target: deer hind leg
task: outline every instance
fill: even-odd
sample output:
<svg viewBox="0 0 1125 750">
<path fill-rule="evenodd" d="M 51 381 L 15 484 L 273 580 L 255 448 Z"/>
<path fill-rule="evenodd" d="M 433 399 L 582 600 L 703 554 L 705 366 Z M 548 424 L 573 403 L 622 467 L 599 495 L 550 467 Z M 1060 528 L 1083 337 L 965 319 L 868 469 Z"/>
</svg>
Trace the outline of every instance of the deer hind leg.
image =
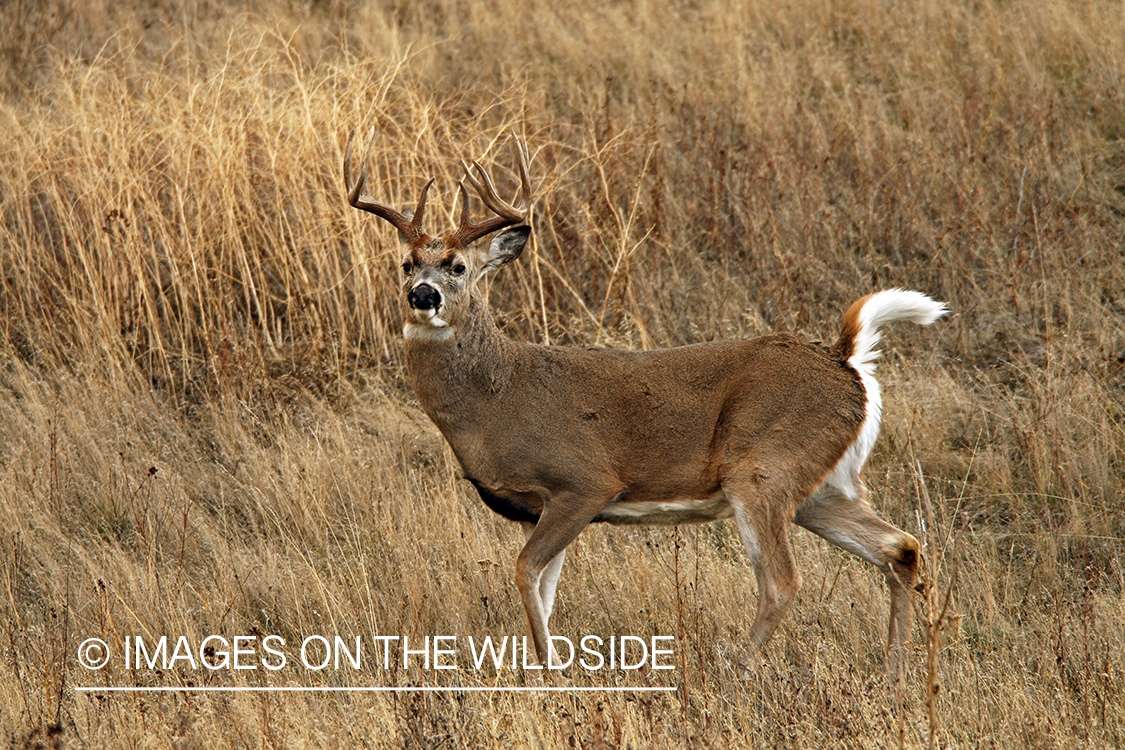
<svg viewBox="0 0 1125 750">
<path fill-rule="evenodd" d="M 850 487 L 842 489 L 833 485 L 831 481 L 798 506 L 794 521 L 839 547 L 859 557 L 881 570 L 885 575 L 890 593 L 889 650 L 887 668 L 893 680 L 901 680 L 906 645 L 912 622 L 913 596 L 921 556 L 919 544 L 915 537 L 879 518 L 867 500 L 861 484 L 857 481 Z"/>
<path fill-rule="evenodd" d="M 731 504 L 738 531 L 755 571 L 758 587 L 758 611 L 750 632 L 751 643 L 757 649 L 762 649 L 792 604 L 800 587 L 801 579 L 795 564 L 788 538 L 788 530 L 792 505 L 791 495 L 755 473 L 745 477 L 733 476 L 722 483 L 724 492 Z"/>
</svg>

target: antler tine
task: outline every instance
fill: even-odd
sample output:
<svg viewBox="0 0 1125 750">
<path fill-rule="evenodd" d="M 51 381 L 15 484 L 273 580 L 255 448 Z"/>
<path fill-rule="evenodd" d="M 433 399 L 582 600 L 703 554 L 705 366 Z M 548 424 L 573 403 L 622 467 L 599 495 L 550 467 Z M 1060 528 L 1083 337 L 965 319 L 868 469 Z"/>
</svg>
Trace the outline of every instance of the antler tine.
<svg viewBox="0 0 1125 750">
<path fill-rule="evenodd" d="M 374 214 L 390 223 L 412 242 L 424 236 L 420 226 L 426 200 L 426 194 L 433 180 L 429 181 L 423 188 L 413 216 L 408 218 L 405 214 L 379 202 L 369 195 L 363 192 L 364 185 L 367 180 L 367 159 L 363 161 L 358 179 L 353 180 L 352 148 L 355 136 L 354 129 L 347 143 L 343 166 L 345 187 L 349 204 L 358 209 L 364 210 Z M 371 127 L 367 137 L 369 142 L 374 133 L 375 128 Z"/>
<path fill-rule="evenodd" d="M 516 142 L 519 156 L 518 160 L 521 186 L 514 205 L 501 199 L 488 173 L 479 162 L 462 161 L 467 180 L 473 187 L 483 202 L 496 216 L 475 224 L 469 222 L 468 197 L 463 182 L 460 186 L 463 204 L 461 224 L 455 235 L 464 245 L 497 230 L 526 220 L 531 201 L 531 183 L 528 174 L 528 154 L 526 145 L 517 137 Z"/>
<path fill-rule="evenodd" d="M 458 183 L 458 187 L 462 203 L 462 207 L 460 221 L 460 226 L 463 227 L 471 225 L 470 214 L 469 197 L 463 181 Z"/>
<path fill-rule="evenodd" d="M 521 140 L 515 139 L 519 156 L 518 164 L 519 168 L 521 185 L 520 192 L 516 199 L 523 205 L 518 208 L 502 200 L 499 196 L 489 175 L 479 162 L 473 161 L 471 167 L 477 171 L 475 176 L 468 164 L 463 162 L 469 180 L 487 207 L 499 215 L 513 218 L 518 221 L 522 221 L 525 217 L 530 200 L 531 190 L 530 180 L 528 174 L 528 158 L 526 146 Z"/>
<path fill-rule="evenodd" d="M 521 192 L 523 200 L 530 205 L 532 192 L 532 187 L 529 175 L 529 155 L 527 146 L 525 141 L 517 137 L 515 140 L 519 157 L 519 164 L 521 184 Z"/>
</svg>

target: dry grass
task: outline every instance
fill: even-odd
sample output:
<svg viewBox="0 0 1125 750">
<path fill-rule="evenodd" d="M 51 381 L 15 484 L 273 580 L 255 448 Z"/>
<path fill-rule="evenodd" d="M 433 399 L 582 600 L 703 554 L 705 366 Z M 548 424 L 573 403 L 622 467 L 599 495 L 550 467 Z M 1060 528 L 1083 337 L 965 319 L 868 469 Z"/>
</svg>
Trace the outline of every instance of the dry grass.
<svg viewBox="0 0 1125 750">
<path fill-rule="evenodd" d="M 1125 254 L 1125 10 L 1110 0 L 1031 0 L 556 3 L 509 0 L 228 4 L 57 0 L 7 3 L 0 12 L 0 644 L 0 723 L 11 746 L 482 747 L 860 747 L 937 744 L 948 747 L 1106 747 L 1125 743 Z M 687 688 L 681 695 L 81 694 L 78 684 L 523 684 L 526 673 L 308 672 L 83 671 L 74 652 L 86 637 L 225 634 L 519 635 L 523 617 L 510 577 L 520 533 L 483 507 L 403 385 L 394 298 L 396 243 L 391 231 L 343 203 L 339 163 L 348 132 L 370 120 L 378 126 L 370 163 L 381 197 L 407 205 L 428 175 L 440 178 L 431 221 L 450 221 L 457 159 L 465 154 L 509 164 L 508 131 L 526 133 L 540 185 L 531 252 L 492 286 L 493 305 L 508 332 L 524 340 L 651 347 L 786 329 L 829 338 L 847 302 L 878 287 L 908 286 L 949 302 L 955 317 L 926 331 L 896 329 L 883 367 L 888 417 L 867 477 L 883 514 L 924 538 L 943 561 L 931 610 L 955 581 L 932 676 L 920 641 L 901 718 L 892 716 L 881 671 L 887 595 L 872 570 L 795 531 L 806 587 L 760 663 L 745 675 L 735 668 L 754 607 L 753 581 L 731 528 L 589 530 L 568 560 L 553 626 L 559 634 L 675 634 L 682 665 L 672 674 L 565 676 L 560 684 L 664 684 Z M 921 488 L 933 499 L 933 522 L 919 509 Z"/>
</svg>

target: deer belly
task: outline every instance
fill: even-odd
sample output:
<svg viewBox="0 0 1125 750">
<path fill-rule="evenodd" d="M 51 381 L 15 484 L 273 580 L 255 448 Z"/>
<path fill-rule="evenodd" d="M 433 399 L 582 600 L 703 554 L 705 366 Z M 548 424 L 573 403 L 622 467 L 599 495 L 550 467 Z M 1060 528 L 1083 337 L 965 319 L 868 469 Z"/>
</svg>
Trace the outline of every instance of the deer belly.
<svg viewBox="0 0 1125 750">
<path fill-rule="evenodd" d="M 678 498 L 667 500 L 647 501 L 630 501 L 626 499 L 616 500 L 601 511 L 594 521 L 618 524 L 675 525 L 679 524 L 707 522 L 729 518 L 734 513 L 724 492 L 720 491 L 703 498 Z"/>
</svg>

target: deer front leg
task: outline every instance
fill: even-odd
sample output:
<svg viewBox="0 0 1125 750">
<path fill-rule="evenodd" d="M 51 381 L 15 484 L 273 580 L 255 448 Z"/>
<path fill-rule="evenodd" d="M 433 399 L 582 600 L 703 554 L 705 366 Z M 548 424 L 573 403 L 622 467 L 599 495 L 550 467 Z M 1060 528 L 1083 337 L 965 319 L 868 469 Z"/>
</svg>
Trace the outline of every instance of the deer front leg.
<svg viewBox="0 0 1125 750">
<path fill-rule="evenodd" d="M 553 606 L 557 581 L 560 574 L 566 548 L 612 499 L 612 494 L 599 493 L 597 501 L 591 501 L 571 494 L 555 496 L 546 504 L 537 525 L 524 524 L 526 543 L 517 559 L 515 577 L 527 617 L 529 632 L 534 643 L 538 664 L 550 665 L 550 643 L 547 623 Z"/>
</svg>

